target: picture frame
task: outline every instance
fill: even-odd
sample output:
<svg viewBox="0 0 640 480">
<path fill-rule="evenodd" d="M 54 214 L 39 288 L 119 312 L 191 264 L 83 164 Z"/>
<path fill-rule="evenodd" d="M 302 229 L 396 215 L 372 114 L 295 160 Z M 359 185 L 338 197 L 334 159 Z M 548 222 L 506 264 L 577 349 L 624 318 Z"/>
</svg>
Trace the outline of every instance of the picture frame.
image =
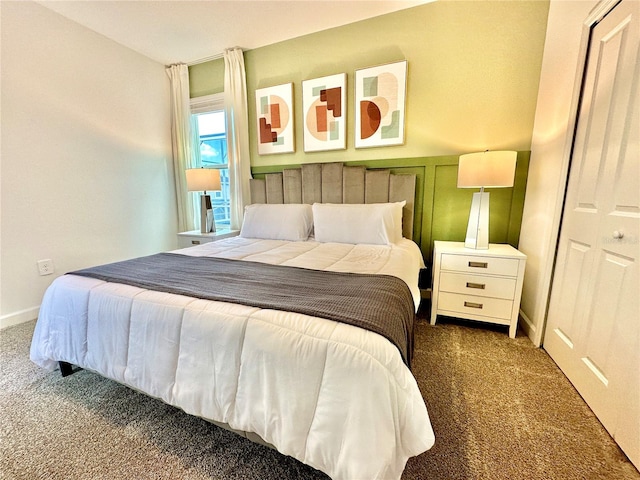
<svg viewBox="0 0 640 480">
<path fill-rule="evenodd" d="M 308 80 L 302 81 L 303 125 L 304 152 L 324 151 L 346 149 L 346 132 L 347 116 L 346 93 L 347 77 L 346 73 L 341 73 Z"/>
<path fill-rule="evenodd" d="M 355 70 L 355 148 L 379 147 L 404 144 L 405 128 L 406 90 L 408 61 L 397 62 Z"/>
<path fill-rule="evenodd" d="M 294 127 L 293 83 L 279 85 L 255 90 L 256 108 L 258 154 L 263 155 L 283 153 L 290 153 L 295 151 Z"/>
</svg>

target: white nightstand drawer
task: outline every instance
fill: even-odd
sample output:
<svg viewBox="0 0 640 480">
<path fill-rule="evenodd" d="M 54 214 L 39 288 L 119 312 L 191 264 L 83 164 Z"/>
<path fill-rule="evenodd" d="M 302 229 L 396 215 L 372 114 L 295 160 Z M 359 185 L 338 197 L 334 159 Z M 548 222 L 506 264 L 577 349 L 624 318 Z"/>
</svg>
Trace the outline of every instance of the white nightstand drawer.
<svg viewBox="0 0 640 480">
<path fill-rule="evenodd" d="M 467 295 L 498 298 L 513 300 L 517 283 L 515 278 L 494 277 L 488 276 L 473 275 L 448 272 L 441 272 L 440 279 L 440 291 L 454 293 L 461 293 Z"/>
<path fill-rule="evenodd" d="M 517 277 L 518 273 L 519 263 L 518 259 L 483 256 L 448 254 L 442 254 L 441 261 L 441 269 L 468 273 L 481 274 L 504 275 Z"/>
<path fill-rule="evenodd" d="M 438 309 L 454 313 L 460 313 L 469 315 L 490 317 L 496 319 L 503 319 L 507 324 L 511 318 L 513 301 L 509 300 L 483 297 L 445 292 L 440 291 Z"/>
<path fill-rule="evenodd" d="M 239 230 L 220 229 L 215 232 L 206 233 L 202 233 L 198 230 L 178 233 L 178 247 L 182 248 L 194 246 L 212 242 L 226 238 L 227 238 L 239 235 Z"/>
<path fill-rule="evenodd" d="M 183 237 L 179 237 L 179 246 L 184 247 L 198 245 L 211 242 L 213 240 L 202 238 L 203 237 L 187 236 L 181 236 Z"/>
</svg>

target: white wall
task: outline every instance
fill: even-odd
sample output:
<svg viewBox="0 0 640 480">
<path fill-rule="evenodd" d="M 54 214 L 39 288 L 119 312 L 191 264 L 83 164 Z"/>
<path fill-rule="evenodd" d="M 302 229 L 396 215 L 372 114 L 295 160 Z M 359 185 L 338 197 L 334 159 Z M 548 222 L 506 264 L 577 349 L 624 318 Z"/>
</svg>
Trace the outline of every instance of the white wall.
<svg viewBox="0 0 640 480">
<path fill-rule="evenodd" d="M 35 317 L 45 289 L 57 275 L 78 268 L 152 253 L 176 247 L 177 221 L 171 162 L 169 103 L 169 83 L 163 66 L 56 14 L 36 3 L 26 2 L 2 2 L 1 9 L 1 200 L 0 327 Z M 54 275 L 39 277 L 36 264 L 38 259 L 53 259 L 56 271 Z"/>
<path fill-rule="evenodd" d="M 523 326 L 534 343 L 540 345 L 543 333 L 562 204 L 575 118 L 576 82 L 584 22 L 597 2 L 592 0 L 571 1 L 563 0 L 551 0 L 532 141 L 531 154 L 519 249 L 528 256 L 521 307 L 525 322 Z"/>
</svg>

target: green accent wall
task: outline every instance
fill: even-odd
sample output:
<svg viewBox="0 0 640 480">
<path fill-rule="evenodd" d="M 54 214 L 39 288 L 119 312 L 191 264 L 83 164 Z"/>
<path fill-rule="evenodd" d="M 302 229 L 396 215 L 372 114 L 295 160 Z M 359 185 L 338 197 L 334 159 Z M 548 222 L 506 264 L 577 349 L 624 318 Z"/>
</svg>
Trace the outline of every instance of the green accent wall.
<svg viewBox="0 0 640 480">
<path fill-rule="evenodd" d="M 221 58 L 216 60 L 203 63 L 195 66 L 189 67 L 189 79 L 190 97 L 192 98 L 215 94 L 224 92 L 224 71 L 225 69 L 224 60 Z"/>
<path fill-rule="evenodd" d="M 415 158 L 349 162 L 349 165 L 362 165 L 368 168 L 387 168 L 396 174 L 416 174 L 416 201 L 414 215 L 414 240 L 420 247 L 426 263 L 431 263 L 434 240 L 464 241 L 466 232 L 473 193 L 479 189 L 457 189 L 458 156 L 439 156 Z M 517 248 L 519 239 L 526 186 L 526 181 L 530 155 L 530 151 L 518 151 L 515 180 L 513 188 L 495 188 L 486 190 L 490 194 L 490 211 L 489 242 L 494 243 L 508 243 Z M 280 172 L 288 168 L 299 168 L 299 164 L 285 165 L 257 166 L 252 168 L 253 178 L 263 178 L 266 173 Z"/>
</svg>

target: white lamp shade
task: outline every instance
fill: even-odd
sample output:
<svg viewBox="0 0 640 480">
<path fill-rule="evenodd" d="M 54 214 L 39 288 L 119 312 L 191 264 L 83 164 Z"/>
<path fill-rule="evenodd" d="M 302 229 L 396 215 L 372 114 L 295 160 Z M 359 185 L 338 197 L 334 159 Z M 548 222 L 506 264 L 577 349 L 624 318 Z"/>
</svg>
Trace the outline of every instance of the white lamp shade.
<svg viewBox="0 0 640 480">
<path fill-rule="evenodd" d="M 472 153 L 459 156 L 458 177 L 457 188 L 480 188 L 513 187 L 514 181 L 517 153 L 516 151 L 486 151 L 484 152 Z"/>
<path fill-rule="evenodd" d="M 195 168 L 185 170 L 188 191 L 212 191 L 221 190 L 220 172 L 218 169 L 202 168 Z"/>
</svg>

